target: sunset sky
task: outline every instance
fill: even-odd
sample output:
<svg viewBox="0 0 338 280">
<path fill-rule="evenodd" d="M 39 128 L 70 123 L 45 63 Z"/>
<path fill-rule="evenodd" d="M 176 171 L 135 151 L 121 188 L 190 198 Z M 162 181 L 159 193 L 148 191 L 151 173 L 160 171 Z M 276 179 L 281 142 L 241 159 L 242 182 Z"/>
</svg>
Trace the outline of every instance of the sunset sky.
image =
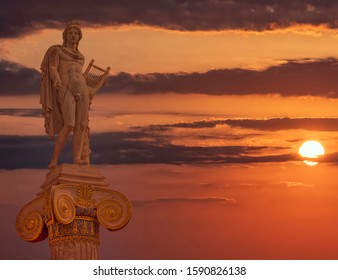
<svg viewBox="0 0 338 280">
<path fill-rule="evenodd" d="M 103 68 L 110 66 L 112 71 L 105 85 L 94 98 L 90 113 L 92 164 L 98 167 L 112 189 L 122 192 L 132 203 L 133 215 L 129 225 L 117 232 L 101 231 L 99 258 L 104 259 L 338 259 L 338 186 L 335 181 L 338 172 L 338 4 L 332 0 L 283 0 L 224 0 L 186 1 L 182 0 L 112 1 L 12 1 L 3 4 L 0 13 L 0 200 L 1 241 L 0 259 L 49 259 L 48 241 L 31 244 L 20 239 L 15 232 L 15 218 L 20 208 L 35 197 L 44 181 L 54 144 L 45 133 L 39 100 L 40 64 L 48 47 L 62 43 L 62 32 L 67 21 L 76 20 L 81 23 L 83 35 L 79 48 L 86 58 L 85 66 L 92 59 Z M 297 151 L 305 140 L 317 140 L 324 146 L 325 154 L 314 167 L 306 165 Z M 62 153 L 62 162 L 71 162 L 71 144 Z"/>
</svg>

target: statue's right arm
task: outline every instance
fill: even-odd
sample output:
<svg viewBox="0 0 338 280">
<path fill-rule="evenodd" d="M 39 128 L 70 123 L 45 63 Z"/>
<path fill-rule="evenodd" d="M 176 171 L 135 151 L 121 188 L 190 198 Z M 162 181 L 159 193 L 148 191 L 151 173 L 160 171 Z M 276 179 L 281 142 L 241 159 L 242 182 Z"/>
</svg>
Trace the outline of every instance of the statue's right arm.
<svg viewBox="0 0 338 280">
<path fill-rule="evenodd" d="M 49 66 L 49 70 L 50 76 L 53 82 L 54 88 L 55 86 L 58 90 L 61 87 L 62 83 L 59 73 L 58 74 L 59 58 L 58 50 L 59 49 L 55 48 L 54 49 L 52 52 Z"/>
</svg>

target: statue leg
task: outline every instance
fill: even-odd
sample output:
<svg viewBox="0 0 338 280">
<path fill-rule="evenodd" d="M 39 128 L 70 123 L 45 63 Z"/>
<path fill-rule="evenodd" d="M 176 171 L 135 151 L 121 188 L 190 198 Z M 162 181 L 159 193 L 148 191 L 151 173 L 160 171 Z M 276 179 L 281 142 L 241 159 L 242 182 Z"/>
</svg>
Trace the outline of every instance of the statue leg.
<svg viewBox="0 0 338 280">
<path fill-rule="evenodd" d="M 77 100 L 75 119 L 75 123 L 73 139 L 73 157 L 74 163 L 79 164 L 86 163 L 84 164 L 89 164 L 89 162 L 83 162 L 81 158 L 85 144 L 86 141 L 90 141 L 85 137 L 89 137 L 86 135 L 88 124 L 89 99 L 89 97 L 86 91 L 83 96 L 80 100 Z"/>
<path fill-rule="evenodd" d="M 86 165 L 90 165 L 90 149 L 89 140 L 90 134 L 89 123 L 89 119 L 87 122 L 86 132 L 85 130 L 84 135 L 84 141 L 81 156 L 81 162 Z"/>
<path fill-rule="evenodd" d="M 64 99 L 62 103 L 62 114 L 64 122 L 64 125 L 62 129 L 58 135 L 54 148 L 52 159 L 48 167 L 51 169 L 55 168 L 57 165 L 58 160 L 61 153 L 67 141 L 67 139 L 69 135 L 74 128 L 75 122 L 75 118 L 76 104 L 74 96 L 73 96 L 69 90 L 65 94 Z"/>
</svg>

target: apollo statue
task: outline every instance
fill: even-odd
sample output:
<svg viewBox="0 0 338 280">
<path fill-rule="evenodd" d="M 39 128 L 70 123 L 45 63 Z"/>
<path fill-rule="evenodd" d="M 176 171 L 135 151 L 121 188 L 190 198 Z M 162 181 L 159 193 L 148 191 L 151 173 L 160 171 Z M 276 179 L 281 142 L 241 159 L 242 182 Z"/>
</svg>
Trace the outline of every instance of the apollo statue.
<svg viewBox="0 0 338 280">
<path fill-rule="evenodd" d="M 57 165 L 60 154 L 64 147 L 71 132 L 73 132 L 73 160 L 74 164 L 90 165 L 89 130 L 89 107 L 92 99 L 97 90 L 102 86 L 108 75 L 110 68 L 104 70 L 94 65 L 94 59 L 83 74 L 83 68 L 85 59 L 82 53 L 78 50 L 80 40 L 82 39 L 82 32 L 79 23 L 75 22 L 70 22 L 66 26 L 63 32 L 63 44 L 51 46 L 47 51 L 42 62 L 41 67 L 42 73 L 40 91 L 40 101 L 42 105 L 42 110 L 45 120 L 45 131 L 52 140 L 56 134 L 57 136 L 51 161 L 49 165 L 49 169 L 54 169 Z"/>
<path fill-rule="evenodd" d="M 131 204 L 127 198 L 122 194 L 109 188 L 98 168 L 90 166 L 89 131 L 89 118 L 88 113 L 93 96 L 101 88 L 109 73 L 110 68 L 103 69 L 95 65 L 92 59 L 85 71 L 82 71 L 84 64 L 84 57 L 78 49 L 82 34 L 80 26 L 77 22 L 69 22 L 63 32 L 63 44 L 51 46 L 47 51 L 42 62 L 41 97 L 46 133 L 52 138 L 57 135 L 53 153 L 46 179 L 41 186 L 36 198 L 27 203 L 19 212 L 16 219 L 16 231 L 23 240 L 31 242 L 41 241 L 48 237 L 51 251 L 51 259 L 98 259 L 99 230 L 100 224 L 111 231 L 121 229 L 129 222 L 132 212 Z M 57 166 L 60 154 L 64 147 L 71 132 L 73 132 L 73 156 L 74 164 L 61 163 Z"/>
</svg>

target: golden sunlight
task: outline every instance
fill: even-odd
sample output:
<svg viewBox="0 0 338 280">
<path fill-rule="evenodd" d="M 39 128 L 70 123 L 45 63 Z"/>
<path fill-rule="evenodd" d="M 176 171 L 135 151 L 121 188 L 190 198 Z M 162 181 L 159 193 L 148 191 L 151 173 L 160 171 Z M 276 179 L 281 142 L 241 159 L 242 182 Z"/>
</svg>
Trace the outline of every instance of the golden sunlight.
<svg viewBox="0 0 338 280">
<path fill-rule="evenodd" d="M 303 143 L 301 147 L 299 149 L 299 153 L 302 157 L 312 159 L 318 158 L 320 156 L 324 155 L 324 149 L 322 145 L 317 141 L 311 140 L 312 141 L 307 141 Z M 310 166 L 313 166 L 318 164 L 318 162 L 310 160 L 304 160 L 304 164 L 305 163 Z"/>
</svg>

